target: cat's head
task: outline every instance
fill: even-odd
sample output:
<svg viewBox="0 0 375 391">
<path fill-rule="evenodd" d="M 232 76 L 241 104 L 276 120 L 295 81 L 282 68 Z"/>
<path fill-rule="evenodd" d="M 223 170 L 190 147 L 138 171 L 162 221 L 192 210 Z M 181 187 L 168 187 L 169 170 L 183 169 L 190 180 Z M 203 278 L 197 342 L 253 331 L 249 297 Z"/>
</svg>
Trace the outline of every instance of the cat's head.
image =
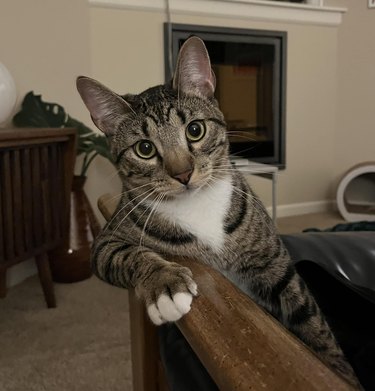
<svg viewBox="0 0 375 391">
<path fill-rule="evenodd" d="M 129 187 L 137 187 L 149 184 L 158 191 L 154 193 L 170 196 L 181 194 L 187 191 L 202 188 L 221 178 L 228 168 L 228 141 L 226 133 L 226 127 L 223 116 L 214 97 L 215 77 L 211 69 L 210 61 L 204 42 L 197 37 L 191 37 L 184 44 L 179 53 L 177 65 L 172 83 L 151 88 L 138 95 L 117 95 L 95 80 L 81 76 L 77 80 L 77 88 L 97 127 L 107 135 L 111 149 L 124 182 Z"/>
</svg>

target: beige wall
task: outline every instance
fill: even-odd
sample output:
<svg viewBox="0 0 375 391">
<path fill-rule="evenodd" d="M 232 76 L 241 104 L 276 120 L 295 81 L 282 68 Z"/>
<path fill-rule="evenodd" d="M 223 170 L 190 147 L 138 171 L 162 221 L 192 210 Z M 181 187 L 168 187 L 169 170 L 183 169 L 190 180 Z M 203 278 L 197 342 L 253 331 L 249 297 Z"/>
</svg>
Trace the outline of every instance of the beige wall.
<svg viewBox="0 0 375 391">
<path fill-rule="evenodd" d="M 373 159 L 374 141 L 372 106 L 374 101 L 375 55 L 373 35 L 375 22 L 375 10 L 366 9 L 367 0 L 326 0 L 329 5 L 348 6 L 349 10 L 339 28 L 296 24 L 256 23 L 245 20 L 174 15 L 173 22 L 249 28 L 288 30 L 287 149 L 287 169 L 281 172 L 279 182 L 279 205 L 333 199 L 336 180 L 351 165 L 361 161 Z M 42 94 L 44 99 L 61 103 L 70 114 L 93 126 L 74 86 L 74 78 L 81 73 L 93 76 L 118 92 L 138 92 L 150 86 L 163 82 L 164 74 L 163 45 L 163 23 L 166 17 L 161 13 L 89 7 L 86 0 L 32 0 L 1 0 L 0 5 L 0 60 L 9 68 L 15 79 L 21 99 L 29 89 Z M 113 167 L 103 160 L 98 159 L 90 170 L 86 189 L 93 204 L 101 193 L 120 188 Z M 270 185 L 267 180 L 253 180 L 262 199 L 270 205 Z"/>
<path fill-rule="evenodd" d="M 71 115 L 83 118 L 89 118 L 82 109 L 79 97 L 75 90 L 74 81 L 77 75 L 90 72 L 89 41 L 89 14 L 86 0 L 34 0 L 30 1 L 18 0 L 0 0 L 0 61 L 4 63 L 12 74 L 16 82 L 19 100 L 23 98 L 26 92 L 32 90 L 36 93 L 41 94 L 43 99 L 56 102 L 62 104 Z"/>
<path fill-rule="evenodd" d="M 330 0 L 330 4 L 340 6 L 346 6 L 348 11 L 344 18 L 344 22 L 339 31 L 338 81 L 337 116 L 337 124 L 335 132 L 335 165 L 336 179 L 334 183 L 337 183 L 344 172 L 354 165 L 366 161 L 375 161 L 375 42 L 374 38 L 375 32 L 375 9 L 368 9 L 366 0 Z"/>
</svg>

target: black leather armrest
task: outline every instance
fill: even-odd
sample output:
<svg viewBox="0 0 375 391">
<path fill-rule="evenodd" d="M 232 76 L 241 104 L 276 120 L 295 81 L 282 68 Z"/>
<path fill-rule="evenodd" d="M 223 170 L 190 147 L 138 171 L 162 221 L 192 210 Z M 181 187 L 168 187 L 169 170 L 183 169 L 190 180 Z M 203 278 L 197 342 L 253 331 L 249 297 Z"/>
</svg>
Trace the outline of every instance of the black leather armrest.
<svg viewBox="0 0 375 391">
<path fill-rule="evenodd" d="M 295 263 L 303 261 L 310 261 L 321 267 L 334 277 L 338 279 L 346 285 L 355 290 L 369 300 L 375 303 L 375 232 L 335 232 L 305 233 L 289 235 L 282 235 L 282 239 Z"/>
</svg>

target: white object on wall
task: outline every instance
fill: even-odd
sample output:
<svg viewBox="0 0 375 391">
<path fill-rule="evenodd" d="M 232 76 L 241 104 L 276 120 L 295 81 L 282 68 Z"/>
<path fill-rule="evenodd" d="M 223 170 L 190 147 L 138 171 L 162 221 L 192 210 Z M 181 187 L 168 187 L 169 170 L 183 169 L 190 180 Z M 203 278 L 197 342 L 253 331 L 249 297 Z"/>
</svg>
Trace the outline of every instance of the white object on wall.
<svg viewBox="0 0 375 391">
<path fill-rule="evenodd" d="M 9 118 L 12 113 L 16 103 L 17 95 L 15 83 L 13 78 L 7 68 L 0 61 L 0 128 L 2 125 L 6 125 L 6 122 Z"/>
<path fill-rule="evenodd" d="M 337 189 L 337 206 L 339 211 L 345 220 L 351 222 L 367 220 L 368 221 L 375 221 L 375 162 L 370 162 L 357 165 L 350 169 L 343 177 Z"/>
<path fill-rule="evenodd" d="M 368 8 L 375 8 L 375 0 L 368 0 Z"/>
</svg>

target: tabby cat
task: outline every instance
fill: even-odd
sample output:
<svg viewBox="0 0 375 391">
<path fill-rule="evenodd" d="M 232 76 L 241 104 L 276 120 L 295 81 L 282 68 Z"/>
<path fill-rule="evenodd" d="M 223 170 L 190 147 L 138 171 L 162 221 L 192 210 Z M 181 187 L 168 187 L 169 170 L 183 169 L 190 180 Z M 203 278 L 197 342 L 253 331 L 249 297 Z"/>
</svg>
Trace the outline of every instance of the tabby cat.
<svg viewBox="0 0 375 391">
<path fill-rule="evenodd" d="M 77 78 L 77 88 L 97 127 L 106 134 L 123 183 L 123 190 L 117 210 L 95 241 L 92 252 L 92 261 L 96 276 L 118 287 L 134 287 L 139 298 L 144 301 L 149 316 L 156 325 L 177 320 L 190 310 L 193 296 L 197 295 L 197 286 L 189 269 L 165 260 L 169 256 L 184 256 L 197 259 L 216 268 L 233 281 L 310 347 L 330 366 L 354 386 L 358 384 L 352 369 L 345 359 L 317 305 L 303 281 L 295 271 L 287 251 L 276 232 L 266 211 L 240 172 L 235 169 L 229 159 L 229 147 L 225 121 L 214 97 L 215 79 L 204 43 L 197 37 L 191 37 L 185 42 L 180 51 L 174 77 L 171 83 L 150 88 L 138 95 L 119 96 L 95 80 L 85 77 Z"/>
</svg>

